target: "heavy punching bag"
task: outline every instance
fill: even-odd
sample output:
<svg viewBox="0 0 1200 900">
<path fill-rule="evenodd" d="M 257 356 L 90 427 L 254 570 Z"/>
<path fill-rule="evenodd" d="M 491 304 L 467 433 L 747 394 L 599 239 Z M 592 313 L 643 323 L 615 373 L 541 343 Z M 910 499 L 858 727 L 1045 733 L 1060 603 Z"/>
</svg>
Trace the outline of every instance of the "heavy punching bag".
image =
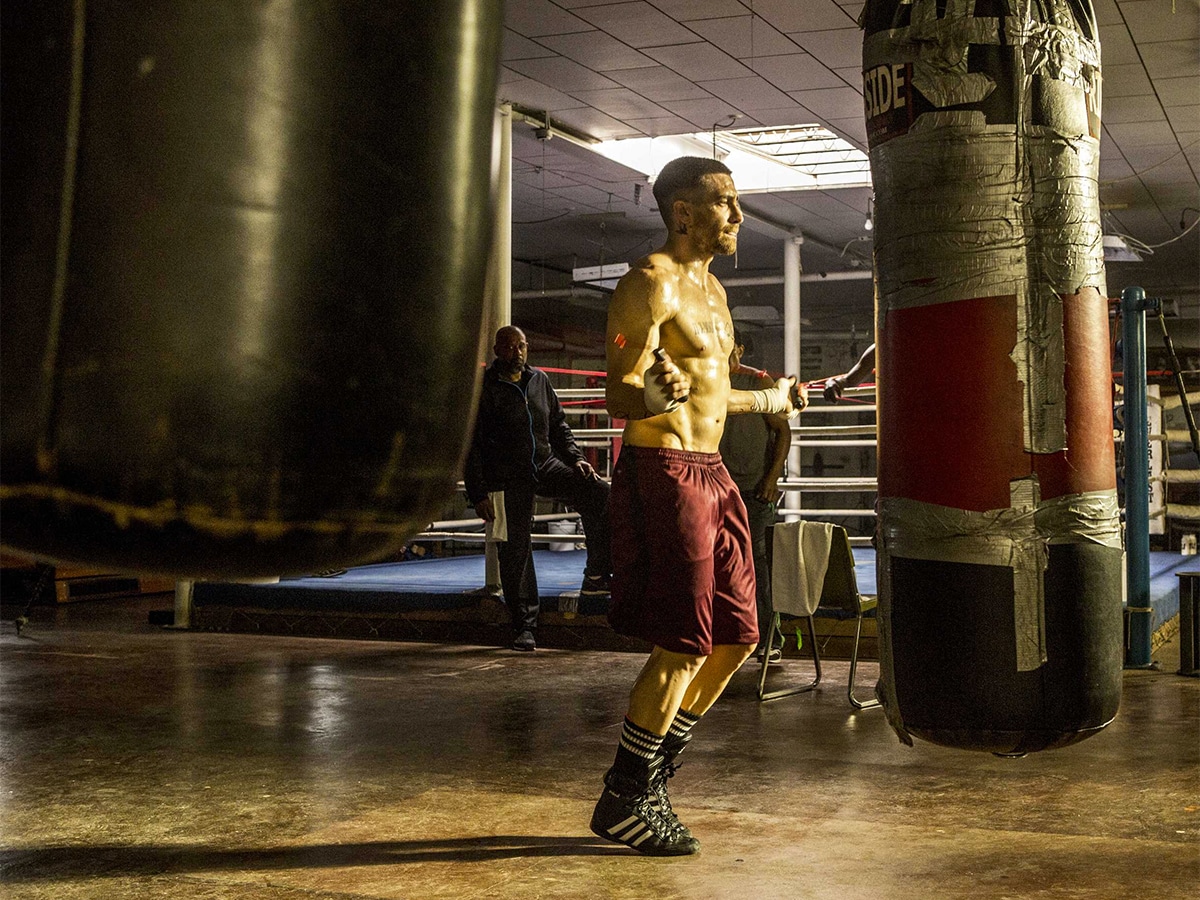
<svg viewBox="0 0 1200 900">
<path fill-rule="evenodd" d="M 890 722 L 905 743 L 914 736 L 954 747 L 1014 755 L 1071 744 L 1103 728 L 1118 712 L 1122 663 L 1121 546 L 1115 484 L 1107 311 L 1097 184 L 1101 76 L 1097 30 L 1090 0 L 970 0 L 869 0 L 863 13 L 865 102 L 874 190 L 879 426 L 879 553 L 881 692 Z"/>
<path fill-rule="evenodd" d="M 499 0 L 354 3 L 257 0 L 60 0 L 3 4 L 2 443 L 0 450 L 0 539 L 6 547 L 45 558 L 191 576 L 253 576 L 317 570 L 389 554 L 434 517 L 451 494 L 471 418 L 491 231 L 491 141 L 502 17 Z"/>
</svg>

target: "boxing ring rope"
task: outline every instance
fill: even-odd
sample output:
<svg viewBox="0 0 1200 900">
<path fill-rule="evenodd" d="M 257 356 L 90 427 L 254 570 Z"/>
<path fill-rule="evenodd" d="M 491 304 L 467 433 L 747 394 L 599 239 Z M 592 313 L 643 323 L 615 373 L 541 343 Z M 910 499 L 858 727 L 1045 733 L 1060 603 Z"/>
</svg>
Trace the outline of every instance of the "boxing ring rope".
<svg viewBox="0 0 1200 900">
<path fill-rule="evenodd" d="M 792 422 L 792 444 L 807 449 L 877 447 L 877 426 L 873 424 L 802 426 Z M 878 489 L 875 476 L 789 476 L 779 480 L 778 487 L 786 493 L 874 493 Z M 413 541 L 455 541 L 465 543 L 484 543 L 483 520 L 478 517 L 432 522 Z M 875 414 L 874 385 L 846 388 L 843 396 L 856 402 L 820 403 L 809 405 L 803 414 L 839 417 L 849 414 Z M 607 417 L 604 387 L 556 389 L 566 415 L 573 418 L 591 415 Z M 573 426 L 572 430 L 580 448 L 607 450 L 604 476 L 609 480 L 614 459 L 613 442 L 622 435 L 622 428 L 590 428 Z M 778 517 L 852 518 L 873 519 L 877 514 L 872 507 L 854 507 L 781 509 Z M 535 533 L 530 537 L 535 544 L 586 543 L 585 534 Z M 537 514 L 532 518 L 539 523 L 578 521 L 578 512 Z M 1186 432 L 1169 431 L 1147 434 L 1148 441 L 1166 444 L 1186 439 Z M 1151 481 L 1170 484 L 1193 476 L 1164 470 L 1151 473 Z M 593 370 L 543 369 L 555 373 L 593 376 L 604 375 Z M 1164 504 L 1149 511 L 1150 519 L 1167 518 L 1170 514 Z M 851 537 L 852 544 L 863 545 L 870 543 L 870 537 Z M 1194 512 L 1190 507 L 1179 511 L 1185 519 Z M 1118 443 L 1124 442 L 1124 433 L 1119 431 L 1114 435 Z M 818 390 L 818 382 L 809 384 L 810 390 Z"/>
<path fill-rule="evenodd" d="M 876 447 L 876 426 L 872 424 L 813 426 L 802 426 L 792 422 L 792 446 L 814 448 Z M 800 493 L 874 493 L 878 487 L 875 477 L 797 477 L 782 478 L 778 484 L 781 491 Z M 466 543 L 486 542 L 483 520 L 478 517 L 433 522 L 412 541 L 450 540 Z M 605 391 L 603 387 L 555 389 L 568 417 L 594 415 L 608 417 L 604 407 Z M 571 426 L 579 447 L 608 450 L 606 480 L 610 480 L 614 454 L 611 448 L 624 431 L 620 428 L 584 428 Z M 824 404 L 807 406 L 805 415 L 875 414 L 877 408 L 872 401 L 852 403 Z M 875 518 L 874 508 L 838 508 L 789 509 L 786 513 L 793 516 L 799 513 L 819 518 Z M 585 534 L 538 533 L 530 535 L 533 543 L 587 543 Z M 578 513 L 565 512 L 534 515 L 534 522 L 550 522 L 578 520 Z M 855 398 L 874 395 L 874 385 L 847 388 L 844 395 Z M 605 374 L 593 371 L 538 367 L 547 372 L 593 376 Z M 851 537 L 852 545 L 869 544 L 869 537 Z"/>
</svg>

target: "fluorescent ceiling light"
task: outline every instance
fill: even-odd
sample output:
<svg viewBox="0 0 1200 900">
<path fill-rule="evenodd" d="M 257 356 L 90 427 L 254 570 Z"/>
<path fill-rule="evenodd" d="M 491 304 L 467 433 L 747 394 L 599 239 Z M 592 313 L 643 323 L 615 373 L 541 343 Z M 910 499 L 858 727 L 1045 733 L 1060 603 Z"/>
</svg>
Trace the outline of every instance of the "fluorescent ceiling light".
<svg viewBox="0 0 1200 900">
<path fill-rule="evenodd" d="M 1142 256 L 1135 250 L 1120 236 L 1105 234 L 1103 238 L 1103 256 L 1105 262 L 1142 262 Z"/>
<path fill-rule="evenodd" d="M 823 127 L 814 124 L 774 128 L 757 128 L 657 137 L 619 139 L 600 142 L 589 149 L 646 175 L 652 183 L 665 163 L 679 156 L 715 156 L 731 168 L 739 194 L 870 186 L 869 160 L 866 154 Z"/>
</svg>

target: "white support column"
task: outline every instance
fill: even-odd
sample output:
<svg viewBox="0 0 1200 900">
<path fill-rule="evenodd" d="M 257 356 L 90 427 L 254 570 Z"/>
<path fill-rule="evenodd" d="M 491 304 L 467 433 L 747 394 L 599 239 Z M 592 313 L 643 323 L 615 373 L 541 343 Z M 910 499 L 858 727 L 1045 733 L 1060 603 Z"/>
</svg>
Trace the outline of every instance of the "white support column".
<svg viewBox="0 0 1200 900">
<path fill-rule="evenodd" d="M 494 143 L 496 179 L 496 213 L 492 263 L 491 323 L 494 329 L 512 323 L 512 212 L 512 111 L 510 103 L 500 104 L 496 114 Z M 492 345 L 489 339 L 486 346 Z"/>
<path fill-rule="evenodd" d="M 784 296 L 784 374 L 799 376 L 801 360 L 801 325 L 800 288 L 802 269 L 800 249 L 803 242 L 803 236 L 795 235 L 784 240 L 784 259 L 783 274 Z M 795 512 L 785 516 L 785 520 L 796 519 L 801 506 L 801 495 L 795 491 L 789 491 L 784 494 L 783 509 Z M 801 468 L 800 447 L 793 445 L 788 457 L 788 472 L 790 478 L 799 478 Z"/>
</svg>

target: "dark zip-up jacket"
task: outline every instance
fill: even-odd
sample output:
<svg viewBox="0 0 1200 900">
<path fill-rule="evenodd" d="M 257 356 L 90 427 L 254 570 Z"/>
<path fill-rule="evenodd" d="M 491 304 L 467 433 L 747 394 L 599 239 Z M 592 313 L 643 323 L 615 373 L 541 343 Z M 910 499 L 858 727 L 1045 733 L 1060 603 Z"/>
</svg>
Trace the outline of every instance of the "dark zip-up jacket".
<svg viewBox="0 0 1200 900">
<path fill-rule="evenodd" d="M 483 386 L 470 449 L 465 466 L 464 479 L 469 502 L 474 505 L 484 499 L 489 491 L 503 490 L 508 483 L 536 484 L 538 469 L 552 454 L 571 467 L 584 458 L 566 421 L 562 406 L 547 376 L 539 369 L 526 365 L 518 383 L 499 377 L 496 361 L 484 373 Z"/>
</svg>

